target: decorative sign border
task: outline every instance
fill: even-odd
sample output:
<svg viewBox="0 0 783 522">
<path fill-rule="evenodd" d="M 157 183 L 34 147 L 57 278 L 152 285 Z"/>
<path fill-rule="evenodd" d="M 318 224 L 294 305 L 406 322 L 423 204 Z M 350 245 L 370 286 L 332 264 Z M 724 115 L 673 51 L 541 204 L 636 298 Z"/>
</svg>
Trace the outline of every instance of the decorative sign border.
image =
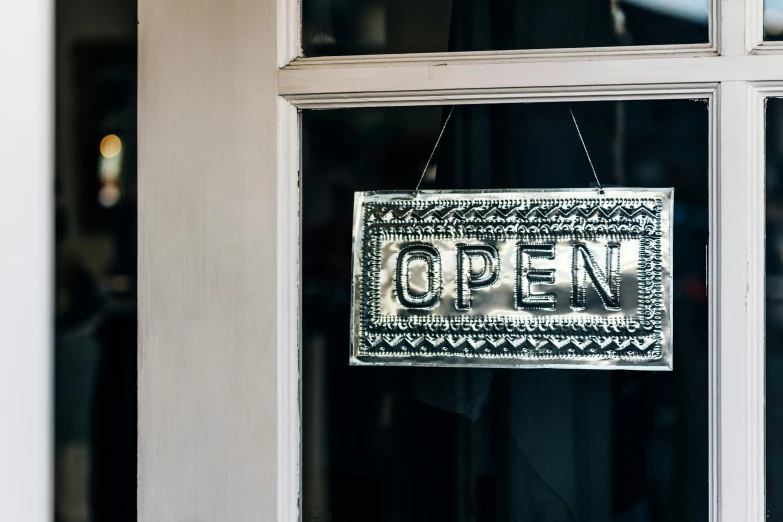
<svg viewBox="0 0 783 522">
<path fill-rule="evenodd" d="M 426 366 L 604 368 L 668 370 L 672 368 L 671 324 L 671 223 L 673 189 L 625 189 L 607 188 L 602 196 L 594 189 L 532 191 L 421 191 L 414 197 L 413 192 L 360 192 L 355 195 L 351 338 L 351 365 L 421 365 Z M 637 313 L 631 317 L 614 317 L 597 314 L 584 317 L 549 315 L 523 317 L 512 315 L 400 315 L 382 315 L 380 274 L 383 242 L 444 240 L 510 240 L 537 243 L 567 239 L 639 242 L 638 270 L 639 292 Z"/>
</svg>

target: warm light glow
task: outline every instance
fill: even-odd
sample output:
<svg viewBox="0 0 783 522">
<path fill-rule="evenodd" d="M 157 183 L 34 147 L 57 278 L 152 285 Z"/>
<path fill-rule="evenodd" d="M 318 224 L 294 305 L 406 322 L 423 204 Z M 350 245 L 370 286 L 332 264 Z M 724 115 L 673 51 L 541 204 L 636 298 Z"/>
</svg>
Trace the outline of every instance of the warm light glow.
<svg viewBox="0 0 783 522">
<path fill-rule="evenodd" d="M 115 206 L 118 202 L 120 198 L 120 190 L 116 185 L 111 183 L 107 183 L 100 189 L 98 197 L 100 204 L 105 208 L 109 208 Z"/>
<path fill-rule="evenodd" d="M 121 152 L 122 148 L 122 143 L 119 137 L 115 134 L 111 134 L 106 136 L 101 140 L 100 145 L 100 152 L 103 157 L 108 158 L 114 158 Z"/>
</svg>

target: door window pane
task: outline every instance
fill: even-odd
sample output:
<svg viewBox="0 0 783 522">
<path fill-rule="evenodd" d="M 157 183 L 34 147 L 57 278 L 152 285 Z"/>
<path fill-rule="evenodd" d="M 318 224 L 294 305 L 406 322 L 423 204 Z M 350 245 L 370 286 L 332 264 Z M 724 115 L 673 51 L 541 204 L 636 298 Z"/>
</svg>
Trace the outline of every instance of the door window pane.
<svg viewBox="0 0 783 522">
<path fill-rule="evenodd" d="M 137 522 L 138 447 L 137 354 L 137 71 L 137 4 L 136 0 L 56 2 L 54 63 L 56 103 L 54 229 L 54 310 L 53 382 L 54 414 L 53 479 L 54 491 L 53 520 L 60 522 Z"/>
<path fill-rule="evenodd" d="M 773 99 L 767 100 L 766 128 L 766 318 L 766 502 L 769 522 L 783 521 L 783 383 L 778 377 L 783 370 L 783 99 Z"/>
<path fill-rule="evenodd" d="M 764 0 L 764 39 L 770 41 L 778 41 L 783 40 L 783 0 Z"/>
<path fill-rule="evenodd" d="M 515 0 L 302 0 L 302 43 L 305 57 L 321 56 L 402 53 L 596 47 L 616 46 L 709 43 L 708 21 L 709 0 L 563 0 L 556 2 Z"/>
<path fill-rule="evenodd" d="M 303 481 L 302 512 L 304 521 L 538 521 L 706 521 L 708 517 L 708 305 L 704 254 L 708 240 L 708 103 L 700 100 L 646 101 L 579 103 L 571 104 L 602 183 L 632 187 L 675 187 L 673 313 L 674 372 L 658 372 L 349 366 L 351 266 L 351 230 L 354 190 L 414 189 L 447 114 L 448 107 L 373 108 L 303 112 L 302 245 L 302 329 Z M 426 189 L 584 188 L 594 179 L 566 103 L 456 106 L 422 186 Z"/>
</svg>

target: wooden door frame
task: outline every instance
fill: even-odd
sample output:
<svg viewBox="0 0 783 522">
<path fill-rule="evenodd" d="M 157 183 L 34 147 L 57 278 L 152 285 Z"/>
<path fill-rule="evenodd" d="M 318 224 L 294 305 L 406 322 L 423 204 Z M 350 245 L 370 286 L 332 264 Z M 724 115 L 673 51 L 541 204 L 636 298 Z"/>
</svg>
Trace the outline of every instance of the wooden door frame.
<svg viewBox="0 0 783 522">
<path fill-rule="evenodd" d="M 139 370 L 139 520 L 274 520 L 292 522 L 299 519 L 300 466 L 299 110 L 373 106 L 688 98 L 708 98 L 710 105 L 710 438 L 710 509 L 712 521 L 764 521 L 764 98 L 783 94 L 783 46 L 763 42 L 761 27 L 762 0 L 714 0 L 709 45 L 312 58 L 301 58 L 299 8 L 297 0 L 188 0 L 141 0 L 139 20 L 139 261 L 140 343 Z"/>
</svg>

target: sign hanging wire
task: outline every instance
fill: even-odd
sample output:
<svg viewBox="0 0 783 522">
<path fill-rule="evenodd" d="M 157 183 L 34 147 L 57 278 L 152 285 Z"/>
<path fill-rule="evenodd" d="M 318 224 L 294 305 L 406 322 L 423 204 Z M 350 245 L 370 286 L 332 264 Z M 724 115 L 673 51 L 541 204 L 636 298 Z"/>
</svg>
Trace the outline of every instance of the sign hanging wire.
<svg viewBox="0 0 783 522">
<path fill-rule="evenodd" d="M 576 119 L 573 111 L 570 104 L 568 104 L 568 107 L 573 120 L 574 124 L 582 145 L 591 168 L 595 178 L 598 188 L 599 194 L 603 195 L 605 192 L 601 183 L 599 180 L 598 176 L 588 151 L 583 137 L 580 130 Z"/>
<path fill-rule="evenodd" d="M 419 189 L 427 170 L 434 155 L 447 126 L 451 116 L 454 110 L 455 106 L 451 106 L 449 112 L 438 137 L 436 141 L 432 151 L 426 163 L 422 172 L 419 180 L 413 193 L 414 197 L 417 197 L 419 193 Z"/>
<path fill-rule="evenodd" d="M 424 167 L 419 180 L 413 192 L 414 197 L 418 197 L 420 185 L 423 181 L 424 177 L 447 126 L 454 110 L 455 106 L 451 106 L 449 112 L 431 153 Z M 570 104 L 569 103 L 568 107 L 577 132 L 589 163 L 598 187 L 598 192 L 603 195 L 605 192 L 599 179 L 595 168 L 586 146 L 585 142 Z"/>
</svg>

